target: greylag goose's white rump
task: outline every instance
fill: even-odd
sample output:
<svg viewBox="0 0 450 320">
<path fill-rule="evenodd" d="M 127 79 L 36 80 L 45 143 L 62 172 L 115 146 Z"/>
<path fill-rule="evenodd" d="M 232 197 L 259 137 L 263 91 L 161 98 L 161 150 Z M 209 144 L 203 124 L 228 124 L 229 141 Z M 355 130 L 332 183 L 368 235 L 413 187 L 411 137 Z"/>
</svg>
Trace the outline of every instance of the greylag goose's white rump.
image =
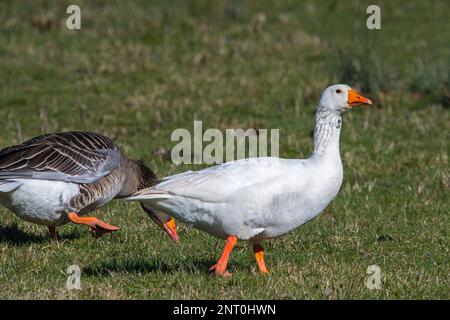
<svg viewBox="0 0 450 320">
<path fill-rule="evenodd" d="M 167 177 L 160 183 L 150 188 L 144 189 L 126 199 L 140 201 L 143 206 L 155 210 L 159 210 L 209 233 L 218 238 L 227 239 L 225 250 L 216 265 L 212 267 L 218 275 L 227 275 L 226 268 L 231 251 L 238 239 L 253 241 L 255 255 L 261 272 L 268 272 L 264 259 L 264 251 L 260 244 L 262 240 L 278 237 L 295 229 L 315 217 L 326 208 L 339 191 L 343 177 L 343 170 L 339 152 L 339 138 L 342 124 L 341 113 L 355 105 L 373 103 L 368 99 L 363 97 L 346 85 L 334 85 L 327 88 L 322 94 L 317 108 L 314 137 L 314 151 L 311 157 L 304 160 L 275 158 L 271 157 L 245 159 L 219 165 L 195 172 L 190 171 Z"/>
</svg>

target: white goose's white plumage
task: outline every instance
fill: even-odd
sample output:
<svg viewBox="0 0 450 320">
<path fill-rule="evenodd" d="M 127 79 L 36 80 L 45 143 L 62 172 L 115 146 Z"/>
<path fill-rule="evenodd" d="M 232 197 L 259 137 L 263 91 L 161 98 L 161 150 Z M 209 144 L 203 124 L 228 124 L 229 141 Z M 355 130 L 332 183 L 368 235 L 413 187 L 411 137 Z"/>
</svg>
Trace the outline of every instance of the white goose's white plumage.
<svg viewBox="0 0 450 320">
<path fill-rule="evenodd" d="M 238 239 L 249 240 L 254 243 L 254 249 L 260 271 L 267 272 L 263 257 L 263 250 L 259 243 L 263 240 L 277 237 L 292 231 L 321 213 L 337 194 L 342 183 L 343 169 L 339 152 L 339 139 L 341 128 L 341 113 L 355 104 L 371 104 L 370 100 L 359 95 L 347 85 L 335 85 L 326 89 L 321 96 L 316 115 L 314 138 L 314 152 L 310 158 L 303 160 L 268 157 L 244 159 L 219 165 L 195 172 L 190 171 L 168 177 L 153 187 L 140 191 L 128 199 L 140 201 L 145 207 L 159 210 L 188 223 L 219 238 L 228 240 L 222 256 L 214 267 L 217 274 L 226 274 L 226 265 L 232 248 Z"/>
</svg>

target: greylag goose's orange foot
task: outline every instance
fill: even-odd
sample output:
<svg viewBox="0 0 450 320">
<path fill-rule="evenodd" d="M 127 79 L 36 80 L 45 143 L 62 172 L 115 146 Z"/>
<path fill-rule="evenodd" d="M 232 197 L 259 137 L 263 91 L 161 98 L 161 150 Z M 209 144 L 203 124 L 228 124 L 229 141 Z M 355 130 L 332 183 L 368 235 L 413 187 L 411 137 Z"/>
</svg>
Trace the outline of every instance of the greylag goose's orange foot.
<svg viewBox="0 0 450 320">
<path fill-rule="evenodd" d="M 254 254 L 257 262 L 260 273 L 265 274 L 269 274 L 269 271 L 265 263 L 264 258 L 264 251 L 263 247 L 259 244 L 254 244 L 253 247 Z"/>
<path fill-rule="evenodd" d="M 56 231 L 56 227 L 52 226 L 50 226 L 48 227 L 51 240 L 56 241 L 58 240 L 57 232 Z"/>
<path fill-rule="evenodd" d="M 91 234 L 94 238 L 98 238 L 104 235 L 104 234 L 113 232 L 119 230 L 119 228 L 102 221 L 94 217 L 81 217 L 75 212 L 68 213 L 68 217 L 73 223 L 78 224 L 83 224 L 88 226 Z"/>
<path fill-rule="evenodd" d="M 226 270 L 230 255 L 234 247 L 237 243 L 238 239 L 236 236 L 228 236 L 223 252 L 217 263 L 214 265 L 209 269 L 210 271 L 214 270 L 216 275 L 223 276 L 231 276 L 231 273 L 230 273 Z"/>
</svg>

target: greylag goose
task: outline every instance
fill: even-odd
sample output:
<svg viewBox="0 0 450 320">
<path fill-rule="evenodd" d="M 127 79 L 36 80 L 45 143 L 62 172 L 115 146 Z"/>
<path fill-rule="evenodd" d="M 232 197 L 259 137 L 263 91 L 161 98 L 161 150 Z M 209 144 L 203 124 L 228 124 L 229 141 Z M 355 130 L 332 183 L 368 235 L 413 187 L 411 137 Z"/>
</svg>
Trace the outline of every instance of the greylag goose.
<svg viewBox="0 0 450 320">
<path fill-rule="evenodd" d="M 115 198 L 123 198 L 154 184 L 157 176 L 141 162 L 128 159 L 114 142 L 105 136 L 94 132 L 72 131 L 71 132 L 51 133 L 36 137 L 17 145 L 0 150 L 0 203 L 26 221 L 48 226 L 52 239 L 57 239 L 56 228 L 69 222 L 87 225 L 92 235 L 97 237 L 119 229 L 94 217 L 84 217 L 87 213 L 100 207 Z M 152 219 L 163 228 L 174 241 L 178 240 L 174 219 L 163 213 L 142 207 Z"/>
<path fill-rule="evenodd" d="M 371 101 L 346 85 L 340 84 L 327 87 L 321 95 L 315 118 L 314 143 L 314 151 L 308 159 L 284 159 L 272 157 L 251 158 L 226 163 L 198 171 L 189 171 L 164 178 L 161 182 L 151 187 L 139 191 L 126 200 L 140 201 L 145 208 L 162 211 L 218 238 L 227 240 L 221 257 L 211 269 L 218 275 L 228 275 L 227 266 L 231 251 L 239 239 L 251 241 L 260 273 L 269 273 L 264 260 L 264 250 L 261 244 L 263 240 L 279 237 L 297 228 L 315 217 L 322 212 L 338 193 L 343 179 L 343 170 L 339 150 L 339 139 L 342 125 L 341 114 L 354 106 L 362 104 L 372 105 Z"/>
</svg>

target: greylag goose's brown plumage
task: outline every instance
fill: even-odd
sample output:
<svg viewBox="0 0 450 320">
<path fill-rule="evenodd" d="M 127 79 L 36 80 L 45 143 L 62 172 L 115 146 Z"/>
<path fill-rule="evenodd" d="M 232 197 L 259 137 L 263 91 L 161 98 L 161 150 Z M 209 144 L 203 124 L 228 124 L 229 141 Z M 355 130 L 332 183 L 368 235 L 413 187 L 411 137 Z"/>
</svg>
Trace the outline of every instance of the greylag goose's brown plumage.
<svg viewBox="0 0 450 320">
<path fill-rule="evenodd" d="M 118 228 L 93 217 L 84 217 L 85 214 L 102 206 L 113 199 L 126 197 L 144 188 L 152 186 L 156 180 L 155 174 L 141 162 L 128 159 L 111 139 L 98 133 L 81 131 L 51 133 L 36 137 L 17 145 L 0 150 L 0 203 L 25 220 L 35 223 L 48 226 L 52 238 L 56 238 L 56 227 L 70 222 L 88 225 L 93 235 L 97 237 L 107 232 L 118 230 Z M 151 218 L 164 229 L 173 240 L 178 240 L 174 219 L 160 212 L 144 209 Z"/>
</svg>

